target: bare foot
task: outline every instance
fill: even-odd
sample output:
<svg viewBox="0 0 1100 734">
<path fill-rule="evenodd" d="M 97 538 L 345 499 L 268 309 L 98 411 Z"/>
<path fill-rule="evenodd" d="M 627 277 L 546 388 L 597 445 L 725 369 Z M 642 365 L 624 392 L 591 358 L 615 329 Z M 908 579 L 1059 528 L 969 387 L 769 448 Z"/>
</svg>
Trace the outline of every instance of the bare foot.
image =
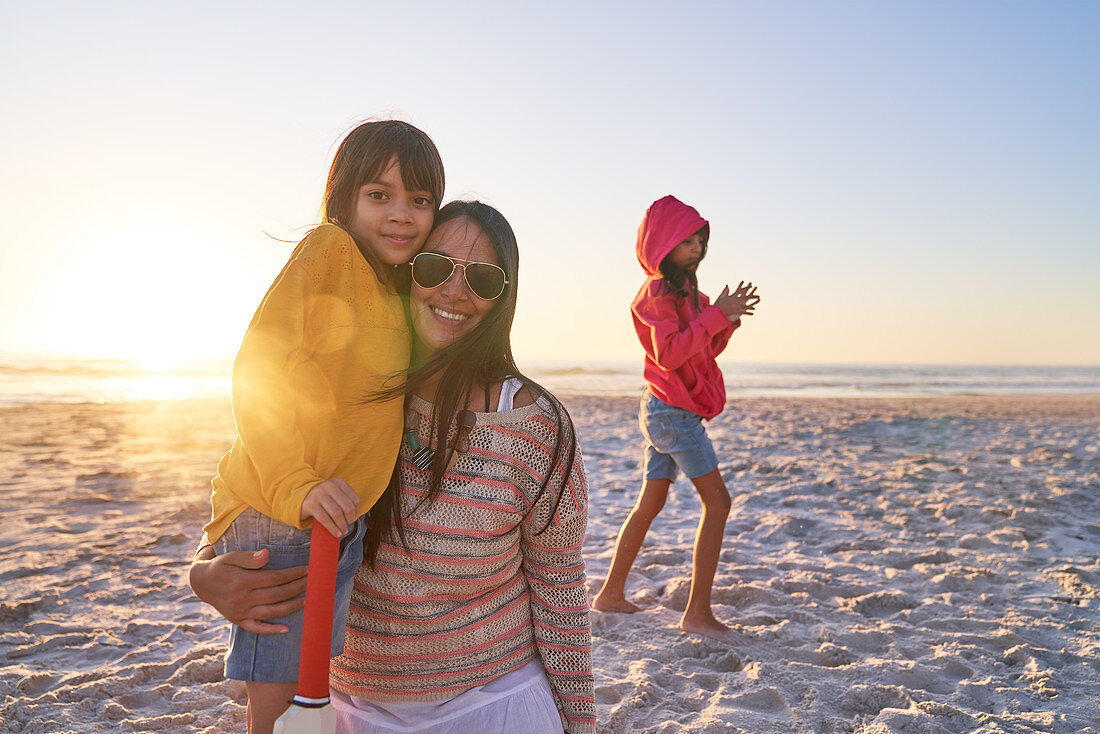
<svg viewBox="0 0 1100 734">
<path fill-rule="evenodd" d="M 739 635 L 732 629 L 723 624 L 711 615 L 702 619 L 690 618 L 686 616 L 680 620 L 680 628 L 686 632 L 702 635 L 726 644 L 733 645 L 741 641 Z"/>
<path fill-rule="evenodd" d="M 640 607 L 628 601 L 623 597 L 612 597 L 605 593 L 601 593 L 594 598 L 591 604 L 592 609 L 603 612 L 615 612 L 631 614 L 642 610 Z"/>
</svg>

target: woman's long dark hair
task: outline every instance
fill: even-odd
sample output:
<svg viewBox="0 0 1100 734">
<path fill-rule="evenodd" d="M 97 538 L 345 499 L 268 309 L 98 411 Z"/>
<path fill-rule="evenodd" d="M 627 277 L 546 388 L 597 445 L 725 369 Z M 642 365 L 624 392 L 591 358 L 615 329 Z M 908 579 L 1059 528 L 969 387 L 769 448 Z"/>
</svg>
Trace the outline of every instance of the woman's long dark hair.
<svg viewBox="0 0 1100 734">
<path fill-rule="evenodd" d="M 435 219 L 435 227 L 462 217 L 480 229 L 493 248 L 507 277 L 505 290 L 479 324 L 466 335 L 431 355 L 423 364 L 413 366 L 402 385 L 385 390 L 370 399 L 384 400 L 411 395 L 428 380 L 440 376 L 430 422 L 431 447 L 436 451 L 430 469 L 430 485 L 424 503 L 432 503 L 438 495 L 451 453 L 447 446 L 448 434 L 460 411 L 467 407 L 474 387 L 488 389 L 491 384 L 515 375 L 536 398 L 549 404 L 557 425 L 557 438 L 549 468 L 531 508 L 549 488 L 552 478 L 560 472 L 562 478 L 552 513 L 538 533 L 544 532 L 552 521 L 571 473 L 576 451 L 576 439 L 572 422 L 565 408 L 543 387 L 520 372 L 513 358 L 510 336 L 517 300 L 519 252 L 513 230 L 498 209 L 477 201 L 454 201 L 441 208 Z M 398 537 L 405 545 L 399 481 L 400 459 L 387 489 L 372 509 L 364 549 L 364 557 L 372 566 L 380 542 Z"/>
<path fill-rule="evenodd" d="M 670 257 L 666 256 L 659 265 L 663 281 L 670 292 L 685 298 L 692 298 L 697 311 L 701 310 L 696 269 L 685 269 L 678 266 L 671 261 Z M 702 236 L 702 249 L 698 262 L 705 258 L 709 239 L 709 225 L 708 223 L 691 235 L 698 234 Z"/>
</svg>

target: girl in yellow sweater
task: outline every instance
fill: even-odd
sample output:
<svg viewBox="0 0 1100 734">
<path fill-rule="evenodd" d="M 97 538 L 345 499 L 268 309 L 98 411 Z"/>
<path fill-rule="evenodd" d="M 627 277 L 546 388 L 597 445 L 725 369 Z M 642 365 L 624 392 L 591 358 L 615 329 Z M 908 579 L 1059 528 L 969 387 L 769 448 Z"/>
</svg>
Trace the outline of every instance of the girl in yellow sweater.
<svg viewBox="0 0 1100 734">
<path fill-rule="evenodd" d="M 233 409 L 238 438 L 220 462 L 212 484 L 212 518 L 203 530 L 217 552 L 270 549 L 269 570 L 307 563 L 311 519 L 342 538 L 331 654 L 341 654 L 352 578 L 362 559 L 365 514 L 388 485 L 402 436 L 402 399 L 368 402 L 368 397 L 381 391 L 386 381 L 409 367 L 410 339 L 401 301 L 388 280 L 392 266 L 407 262 L 423 247 L 444 192 L 444 172 L 436 146 L 421 130 L 401 121 L 372 121 L 359 125 L 340 144 L 330 169 L 323 199 L 323 223 L 301 241 L 256 311 L 236 359 L 233 375 Z M 247 681 L 249 732 L 269 733 L 295 691 L 302 613 L 283 619 L 292 632 L 284 635 L 258 635 L 234 625 L 226 660 L 226 677 Z"/>
</svg>

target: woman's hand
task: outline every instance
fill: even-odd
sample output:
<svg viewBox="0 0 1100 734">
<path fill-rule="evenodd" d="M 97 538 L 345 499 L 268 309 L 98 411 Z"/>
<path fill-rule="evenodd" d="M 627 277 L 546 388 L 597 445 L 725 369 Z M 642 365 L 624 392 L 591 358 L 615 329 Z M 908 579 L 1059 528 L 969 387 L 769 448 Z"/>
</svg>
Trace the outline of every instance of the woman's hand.
<svg viewBox="0 0 1100 734">
<path fill-rule="evenodd" d="M 284 616 L 303 608 L 307 566 L 299 566 L 281 570 L 262 570 L 270 558 L 267 549 L 256 551 L 237 551 L 215 556 L 213 548 L 207 546 L 197 553 L 189 571 L 188 580 L 190 587 L 200 599 L 212 606 L 229 621 L 248 631 L 258 634 L 281 634 L 289 631 L 288 626 L 262 621 Z"/>
<path fill-rule="evenodd" d="M 736 290 L 730 294 L 728 284 L 715 300 L 714 304 L 733 322 L 738 321 L 742 315 L 753 315 L 755 308 L 761 297 L 755 294 L 757 289 L 751 282 L 747 284 L 742 280 Z"/>
</svg>

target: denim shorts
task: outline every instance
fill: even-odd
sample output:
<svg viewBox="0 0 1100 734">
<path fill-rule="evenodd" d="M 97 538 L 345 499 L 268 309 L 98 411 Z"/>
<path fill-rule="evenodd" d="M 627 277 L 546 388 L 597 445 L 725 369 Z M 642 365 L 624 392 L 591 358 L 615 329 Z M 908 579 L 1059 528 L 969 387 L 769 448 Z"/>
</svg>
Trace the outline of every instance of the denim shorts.
<svg viewBox="0 0 1100 734">
<path fill-rule="evenodd" d="M 233 624 L 225 662 L 225 677 L 238 680 L 271 683 L 297 681 L 304 614 L 304 609 L 293 614 L 266 621 L 289 626 L 290 632 L 283 634 L 257 635 Z M 219 555 L 231 551 L 269 549 L 271 558 L 264 568 L 276 570 L 308 564 L 311 530 L 294 528 L 248 507 L 213 545 Z M 357 519 L 341 539 L 337 574 L 333 625 L 330 652 L 332 657 L 343 653 L 346 623 L 354 576 L 363 559 L 362 545 L 366 527 L 366 516 Z"/>
<path fill-rule="evenodd" d="M 718 467 L 718 458 L 702 424 L 702 416 L 687 410 L 671 406 L 658 399 L 646 388 L 642 394 L 639 413 L 639 425 L 645 439 L 643 476 L 645 480 L 656 479 L 675 480 L 678 468 L 692 479 L 705 475 Z"/>
</svg>

